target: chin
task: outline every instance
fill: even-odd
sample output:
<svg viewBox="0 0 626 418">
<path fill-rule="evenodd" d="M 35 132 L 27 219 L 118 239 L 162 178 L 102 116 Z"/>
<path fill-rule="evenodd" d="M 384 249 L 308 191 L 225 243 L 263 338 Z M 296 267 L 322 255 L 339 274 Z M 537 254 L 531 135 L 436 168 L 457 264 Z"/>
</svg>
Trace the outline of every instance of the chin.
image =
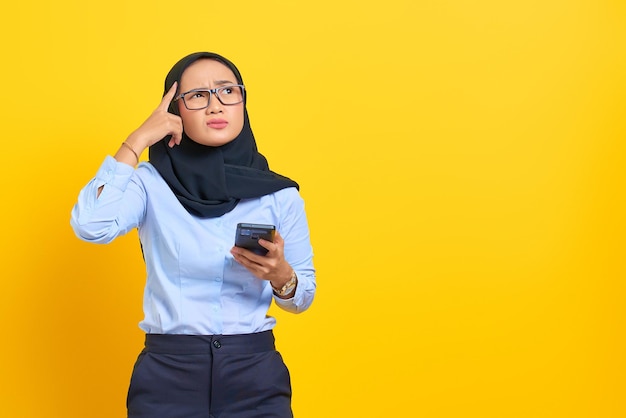
<svg viewBox="0 0 626 418">
<path fill-rule="evenodd" d="M 207 138 L 195 139 L 190 137 L 190 139 L 197 143 L 201 145 L 212 147 L 219 147 L 224 145 L 234 140 L 234 138 Z"/>
</svg>

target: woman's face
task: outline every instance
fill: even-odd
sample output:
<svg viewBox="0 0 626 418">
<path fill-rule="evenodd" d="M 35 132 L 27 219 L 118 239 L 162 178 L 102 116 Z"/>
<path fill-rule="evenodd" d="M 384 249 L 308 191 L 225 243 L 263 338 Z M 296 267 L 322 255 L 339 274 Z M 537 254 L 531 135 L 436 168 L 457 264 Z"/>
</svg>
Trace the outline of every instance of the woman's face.
<svg viewBox="0 0 626 418">
<path fill-rule="evenodd" d="M 184 130 L 188 137 L 202 145 L 217 147 L 230 142 L 236 138 L 242 130 L 244 122 L 244 102 L 233 105 L 224 105 L 211 93 L 208 107 L 200 110 L 191 110 L 187 109 L 182 99 L 178 100 L 179 112 L 182 119 Z M 183 93 L 196 89 L 211 89 L 238 84 L 237 79 L 232 71 L 225 65 L 217 61 L 209 59 L 200 59 L 189 66 L 182 75 L 180 82 L 179 92 Z"/>
</svg>

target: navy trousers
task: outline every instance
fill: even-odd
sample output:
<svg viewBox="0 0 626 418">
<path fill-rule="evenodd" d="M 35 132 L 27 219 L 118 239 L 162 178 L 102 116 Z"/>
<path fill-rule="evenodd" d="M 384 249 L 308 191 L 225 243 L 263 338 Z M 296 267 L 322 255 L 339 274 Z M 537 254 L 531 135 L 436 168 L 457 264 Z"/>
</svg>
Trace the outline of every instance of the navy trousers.
<svg viewBox="0 0 626 418">
<path fill-rule="evenodd" d="M 145 347 L 139 356 L 134 367 L 127 399 L 128 418 L 292 418 L 290 374 L 280 355 L 276 350 L 272 331 L 241 335 L 210 335 L 204 336 L 147 334 Z"/>
</svg>

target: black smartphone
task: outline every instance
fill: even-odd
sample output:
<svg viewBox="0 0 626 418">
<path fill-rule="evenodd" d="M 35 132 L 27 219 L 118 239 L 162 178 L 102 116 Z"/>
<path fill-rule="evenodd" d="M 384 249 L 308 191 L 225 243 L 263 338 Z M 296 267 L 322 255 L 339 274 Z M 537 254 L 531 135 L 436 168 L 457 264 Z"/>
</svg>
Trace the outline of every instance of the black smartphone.
<svg viewBox="0 0 626 418">
<path fill-rule="evenodd" d="M 275 231 L 275 225 L 243 223 L 238 223 L 236 231 L 235 246 L 247 249 L 259 255 L 267 255 L 268 250 L 260 245 L 258 242 L 259 238 L 273 242 Z"/>
</svg>

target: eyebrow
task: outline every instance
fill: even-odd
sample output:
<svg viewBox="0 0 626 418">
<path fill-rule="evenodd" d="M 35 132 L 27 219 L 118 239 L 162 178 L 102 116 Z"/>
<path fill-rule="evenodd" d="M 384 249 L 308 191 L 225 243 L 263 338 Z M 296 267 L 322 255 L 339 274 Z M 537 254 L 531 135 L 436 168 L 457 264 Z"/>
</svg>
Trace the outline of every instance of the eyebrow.
<svg viewBox="0 0 626 418">
<path fill-rule="evenodd" d="M 218 80 L 213 83 L 217 86 L 233 85 L 237 85 L 237 82 L 235 82 L 228 80 Z M 197 91 L 202 91 L 209 90 L 209 87 L 200 87 L 198 88 L 194 88 L 190 90 L 189 89 L 186 93 Z"/>
<path fill-rule="evenodd" d="M 219 85 L 234 85 L 238 83 L 236 82 L 235 82 L 227 80 L 218 80 L 214 82 L 216 83 L 214 84 Z"/>
</svg>

